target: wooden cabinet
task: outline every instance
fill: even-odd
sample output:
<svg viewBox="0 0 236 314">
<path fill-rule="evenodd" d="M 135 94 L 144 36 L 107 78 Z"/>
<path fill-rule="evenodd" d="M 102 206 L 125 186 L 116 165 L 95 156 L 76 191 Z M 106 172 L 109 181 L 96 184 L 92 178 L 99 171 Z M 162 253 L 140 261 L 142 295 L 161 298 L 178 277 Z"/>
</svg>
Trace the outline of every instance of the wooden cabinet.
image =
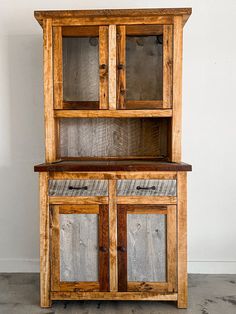
<svg viewBox="0 0 236 314">
<path fill-rule="evenodd" d="M 191 13 L 191 9 L 177 9 L 99 10 L 71 11 L 36 11 L 35 17 L 43 28 L 44 37 L 45 163 L 35 166 L 35 171 L 39 172 L 40 183 L 40 298 L 42 307 L 50 307 L 52 300 L 137 300 L 176 301 L 179 308 L 187 308 L 187 180 L 187 171 L 191 171 L 191 166 L 181 161 L 181 115 L 182 43 L 183 27 Z"/>
</svg>

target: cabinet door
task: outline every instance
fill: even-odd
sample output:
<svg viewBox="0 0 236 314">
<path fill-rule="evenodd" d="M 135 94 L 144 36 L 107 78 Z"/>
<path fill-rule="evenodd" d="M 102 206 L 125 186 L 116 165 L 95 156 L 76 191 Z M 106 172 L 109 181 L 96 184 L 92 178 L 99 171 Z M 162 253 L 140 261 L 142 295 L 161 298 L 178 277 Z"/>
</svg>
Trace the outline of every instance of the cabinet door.
<svg viewBox="0 0 236 314">
<path fill-rule="evenodd" d="M 51 211 L 51 260 L 52 280 L 51 284 L 53 291 L 109 291 L 109 277 L 108 279 L 109 267 L 108 218 L 108 205 L 62 205 L 60 206 L 52 206 Z"/>
<path fill-rule="evenodd" d="M 108 26 L 86 26 L 68 27 L 54 27 L 53 37 L 54 69 L 54 109 L 107 109 L 108 99 Z"/>
<path fill-rule="evenodd" d="M 118 26 L 117 31 L 117 107 L 121 109 L 155 109 L 170 108 L 172 101 L 172 25 L 128 25 L 126 26 Z"/>
<path fill-rule="evenodd" d="M 152 205 L 118 205 L 118 291 L 125 291 L 171 292 L 176 291 L 176 206 L 172 205 L 168 206 Z"/>
</svg>

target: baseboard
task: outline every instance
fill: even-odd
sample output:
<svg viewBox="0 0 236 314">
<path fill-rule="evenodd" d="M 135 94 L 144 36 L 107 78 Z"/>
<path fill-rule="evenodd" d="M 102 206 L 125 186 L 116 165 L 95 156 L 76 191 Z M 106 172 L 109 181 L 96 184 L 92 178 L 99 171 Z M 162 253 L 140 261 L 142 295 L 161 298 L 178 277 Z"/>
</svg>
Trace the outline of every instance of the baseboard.
<svg viewBox="0 0 236 314">
<path fill-rule="evenodd" d="M 213 274 L 236 274 L 236 261 L 188 261 L 188 273 L 192 273 Z M 6 259 L 0 258 L 0 273 L 7 272 L 5 273 L 23 272 L 27 272 L 31 273 L 35 272 L 39 272 L 39 259 L 24 259 L 16 258 Z"/>
<path fill-rule="evenodd" d="M 17 273 L 26 272 L 30 273 L 39 272 L 39 259 L 31 259 L 11 258 L 7 259 L 3 258 L 0 258 L 0 272 L 3 273 Z"/>
<path fill-rule="evenodd" d="M 236 261 L 188 261 L 188 273 L 192 273 L 211 274 L 236 274 Z"/>
</svg>

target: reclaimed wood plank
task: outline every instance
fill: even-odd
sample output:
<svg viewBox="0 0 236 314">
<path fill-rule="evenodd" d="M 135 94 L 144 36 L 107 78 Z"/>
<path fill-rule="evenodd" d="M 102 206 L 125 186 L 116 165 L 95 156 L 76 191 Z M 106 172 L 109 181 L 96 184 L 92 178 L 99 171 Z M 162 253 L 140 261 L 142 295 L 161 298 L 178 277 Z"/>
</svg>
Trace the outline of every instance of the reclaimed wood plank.
<svg viewBox="0 0 236 314">
<path fill-rule="evenodd" d="M 99 26 L 99 61 L 100 67 L 99 65 L 100 71 L 100 75 L 99 73 L 100 81 L 100 89 L 99 94 L 100 96 L 99 109 L 108 109 L 108 61 L 109 63 L 108 56 L 108 26 Z"/>
</svg>

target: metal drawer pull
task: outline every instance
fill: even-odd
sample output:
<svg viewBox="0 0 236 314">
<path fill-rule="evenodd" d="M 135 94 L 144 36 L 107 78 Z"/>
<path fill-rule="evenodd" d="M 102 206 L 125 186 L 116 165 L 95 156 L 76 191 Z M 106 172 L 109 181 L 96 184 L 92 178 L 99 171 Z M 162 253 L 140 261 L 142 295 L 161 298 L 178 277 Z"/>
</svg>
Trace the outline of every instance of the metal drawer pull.
<svg viewBox="0 0 236 314">
<path fill-rule="evenodd" d="M 87 186 L 79 187 L 69 186 L 68 189 L 71 190 L 88 190 L 88 187 Z"/>
<path fill-rule="evenodd" d="M 145 187 L 137 186 L 136 189 L 139 190 L 156 190 L 156 187 L 154 186 L 149 187 Z"/>
</svg>

